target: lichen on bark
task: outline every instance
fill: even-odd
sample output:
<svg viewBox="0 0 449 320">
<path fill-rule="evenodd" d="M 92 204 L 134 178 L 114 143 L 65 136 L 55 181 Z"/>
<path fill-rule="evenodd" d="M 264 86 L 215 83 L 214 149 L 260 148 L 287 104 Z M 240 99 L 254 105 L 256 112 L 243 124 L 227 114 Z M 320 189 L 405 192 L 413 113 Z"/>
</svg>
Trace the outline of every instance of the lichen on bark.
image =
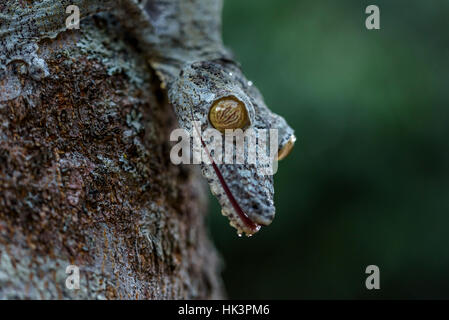
<svg viewBox="0 0 449 320">
<path fill-rule="evenodd" d="M 111 15 L 105 13 L 86 18 L 80 30 L 62 31 L 53 37 L 39 39 L 37 57 L 45 62 L 46 72 L 40 77 L 34 77 L 27 61 L 16 59 L 8 61 L 0 76 L 0 298 L 60 299 L 65 298 L 93 299 L 112 298 L 135 299 L 204 298 L 221 298 L 222 290 L 219 275 L 219 260 L 213 246 L 208 238 L 204 220 L 207 204 L 206 192 L 199 173 L 193 168 L 171 165 L 169 158 L 169 132 L 176 126 L 174 115 L 157 78 L 133 40 Z M 65 285 L 67 264 L 79 266 L 81 278 L 80 290 L 68 290 Z M 0 56 L 8 56 L 7 48 L 0 47 Z M 6 34 L 0 25 L 0 37 Z M 0 1 L 0 9 L 7 5 Z M 27 1 L 15 1 L 21 5 Z"/>
</svg>

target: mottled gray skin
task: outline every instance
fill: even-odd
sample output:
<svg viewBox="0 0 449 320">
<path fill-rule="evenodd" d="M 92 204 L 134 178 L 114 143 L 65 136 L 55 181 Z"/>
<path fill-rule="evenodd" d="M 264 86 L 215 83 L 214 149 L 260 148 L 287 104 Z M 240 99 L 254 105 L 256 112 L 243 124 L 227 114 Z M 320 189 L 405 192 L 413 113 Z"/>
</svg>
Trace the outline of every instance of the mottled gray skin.
<svg viewBox="0 0 449 320">
<path fill-rule="evenodd" d="M 208 117 L 210 105 L 216 100 L 228 96 L 234 96 L 244 103 L 247 109 L 251 123 L 250 128 L 261 129 L 280 128 L 287 126 L 284 119 L 270 112 L 264 103 L 259 91 L 245 78 L 238 67 L 231 61 L 217 59 L 197 62 L 184 66 L 180 75 L 169 88 L 169 95 L 177 113 L 180 125 L 189 131 L 195 130 L 191 126 L 192 120 L 200 122 L 202 132 L 213 127 L 210 123 Z M 218 167 L 234 197 L 242 209 L 252 221 L 259 225 L 269 225 L 273 219 L 275 214 L 274 199 L 273 175 L 259 175 L 257 164 L 249 164 L 246 160 L 244 164 L 217 164 Z M 212 192 L 217 198 L 222 208 L 222 213 L 230 218 L 230 223 L 239 231 L 251 236 L 256 230 L 247 227 L 237 214 L 217 177 L 212 165 L 201 163 L 202 172 L 209 184 Z M 285 127 L 285 133 L 279 137 L 284 144 L 293 133 L 292 129 Z"/>
<path fill-rule="evenodd" d="M 221 35 L 221 0 L 211 0 L 171 1 L 158 0 L 146 2 L 146 8 L 156 35 L 155 50 L 161 54 L 153 61 L 153 66 L 158 71 L 167 87 L 170 101 L 174 107 L 181 127 L 192 132 L 192 121 L 200 121 L 202 133 L 209 128 L 213 128 L 208 119 L 209 110 L 213 102 L 222 97 L 234 96 L 244 103 L 248 112 L 252 128 L 262 129 L 279 128 L 279 147 L 283 146 L 293 134 L 293 131 L 287 124 L 283 118 L 273 113 L 267 108 L 259 91 L 245 77 L 229 52 L 222 44 Z M 245 161 L 244 165 L 230 164 L 221 164 L 217 165 L 231 192 L 241 208 L 253 222 L 259 225 L 269 225 L 275 216 L 273 176 L 258 174 L 256 164 L 249 164 Z M 222 208 L 222 213 L 230 218 L 230 223 L 240 233 L 245 232 L 248 236 L 259 230 L 250 228 L 238 217 L 211 164 L 201 163 L 202 172 L 209 184 L 211 191 L 217 198 Z M 167 24 L 173 27 L 167 30 Z"/>
<path fill-rule="evenodd" d="M 159 76 L 177 115 L 180 127 L 191 131 L 191 121 L 200 121 L 203 132 L 206 128 L 213 128 L 208 119 L 209 109 L 216 99 L 226 96 L 234 96 L 244 103 L 248 112 L 252 128 L 267 129 L 274 128 L 279 129 L 279 147 L 284 146 L 293 134 L 293 130 L 289 127 L 283 118 L 271 112 L 266 106 L 260 93 L 244 76 L 228 50 L 223 46 L 221 36 L 221 18 L 222 0 L 88 0 L 64 0 L 60 1 L 44 0 L 35 2 L 31 9 L 24 5 L 11 4 L 4 0 L 0 0 L 0 23 L 10 27 L 3 30 L 9 30 L 0 35 L 0 45 L 6 47 L 5 54 L 0 55 L 0 79 L 5 87 L 0 92 L 0 101 L 10 99 L 17 95 L 15 75 L 9 70 L 8 65 L 14 61 L 22 61 L 27 67 L 28 74 L 37 80 L 48 76 L 48 69 L 43 58 L 38 55 L 39 42 L 46 38 L 53 38 L 65 30 L 65 8 L 72 4 L 80 7 L 81 18 L 100 12 L 116 12 L 122 26 L 132 31 L 131 37 L 136 39 L 151 65 Z M 256 165 L 245 164 L 241 165 L 219 164 L 218 167 L 232 194 L 241 208 L 253 222 L 259 225 L 269 225 L 275 216 L 273 177 L 258 174 Z M 223 214 L 229 217 L 231 225 L 240 233 L 252 234 L 259 229 L 249 228 L 237 214 L 211 165 L 202 164 L 202 171 L 209 184 L 211 191 L 219 200 Z"/>
</svg>

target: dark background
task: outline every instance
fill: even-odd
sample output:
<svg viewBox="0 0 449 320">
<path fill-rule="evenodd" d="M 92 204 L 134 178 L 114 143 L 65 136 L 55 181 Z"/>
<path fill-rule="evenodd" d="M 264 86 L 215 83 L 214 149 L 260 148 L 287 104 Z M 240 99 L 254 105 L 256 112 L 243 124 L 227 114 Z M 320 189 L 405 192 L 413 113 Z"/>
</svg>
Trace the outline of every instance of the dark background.
<svg viewBox="0 0 449 320">
<path fill-rule="evenodd" d="M 444 0 L 416 1 L 254 0 L 226 0 L 224 12 L 224 36 L 226 44 L 233 49 L 247 76 L 263 93 L 268 106 L 274 111 L 284 116 L 296 131 L 298 141 L 291 155 L 279 164 L 279 170 L 275 177 L 277 215 L 273 223 L 251 238 L 239 238 L 221 214 L 216 200 L 211 197 L 210 231 L 225 262 L 223 275 L 229 298 L 449 298 L 449 182 L 449 103 L 449 2 Z M 365 27 L 365 8 L 370 4 L 379 5 L 381 12 L 381 30 L 368 31 Z M 365 267 L 371 263 L 380 267 L 381 289 L 369 291 L 365 287 Z"/>
</svg>

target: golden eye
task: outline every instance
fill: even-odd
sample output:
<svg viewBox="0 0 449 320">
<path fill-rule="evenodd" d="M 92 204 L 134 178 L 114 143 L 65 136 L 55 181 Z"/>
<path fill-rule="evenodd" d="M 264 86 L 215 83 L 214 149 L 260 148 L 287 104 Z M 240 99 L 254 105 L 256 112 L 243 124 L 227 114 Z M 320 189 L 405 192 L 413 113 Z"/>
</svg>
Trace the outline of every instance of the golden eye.
<svg viewBox="0 0 449 320">
<path fill-rule="evenodd" d="M 249 123 L 249 119 L 247 111 L 245 105 L 235 97 L 229 96 L 220 99 L 214 102 L 209 112 L 209 119 L 212 125 L 219 131 L 223 132 L 227 129 L 240 129 L 246 127 Z"/>
<path fill-rule="evenodd" d="M 278 161 L 282 160 L 287 157 L 293 148 L 296 138 L 294 135 L 292 135 L 285 145 L 278 151 L 278 155 L 277 159 Z"/>
</svg>

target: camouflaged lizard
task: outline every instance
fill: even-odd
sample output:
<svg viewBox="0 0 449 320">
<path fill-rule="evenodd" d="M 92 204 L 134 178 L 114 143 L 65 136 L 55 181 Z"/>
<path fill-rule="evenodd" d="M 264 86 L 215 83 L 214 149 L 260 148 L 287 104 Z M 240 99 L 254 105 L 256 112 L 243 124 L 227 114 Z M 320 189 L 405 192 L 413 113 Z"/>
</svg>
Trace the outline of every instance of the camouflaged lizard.
<svg viewBox="0 0 449 320">
<path fill-rule="evenodd" d="M 132 31 L 150 64 L 156 71 L 175 111 L 180 127 L 189 131 L 215 128 L 221 131 L 225 129 L 278 129 L 279 160 L 284 158 L 291 150 L 295 141 L 294 133 L 283 118 L 270 111 L 256 87 L 246 79 L 232 55 L 223 45 L 221 35 L 221 20 L 222 0 L 76 0 L 66 1 L 42 0 L 33 2 L 0 0 L 0 22 L 2 26 L 0 36 L 0 73 L 4 74 L 8 64 L 17 59 L 26 63 L 30 76 L 37 80 L 46 77 L 49 72 L 45 62 L 38 54 L 38 42 L 45 38 L 54 38 L 66 29 L 66 6 L 73 5 L 80 7 L 81 19 L 103 11 L 113 12 L 125 29 Z M 213 162 L 209 164 L 201 163 L 202 174 L 208 181 L 211 191 L 217 198 L 222 208 L 222 212 L 239 233 L 254 234 L 263 226 L 269 225 L 275 217 L 273 175 L 258 175 L 256 164 L 222 164 Z M 0 96 L 0 100 L 11 99 L 13 90 L 4 89 Z M 201 128 L 192 128 L 194 120 Z M 208 142 L 203 142 L 203 147 L 207 149 Z"/>
</svg>

